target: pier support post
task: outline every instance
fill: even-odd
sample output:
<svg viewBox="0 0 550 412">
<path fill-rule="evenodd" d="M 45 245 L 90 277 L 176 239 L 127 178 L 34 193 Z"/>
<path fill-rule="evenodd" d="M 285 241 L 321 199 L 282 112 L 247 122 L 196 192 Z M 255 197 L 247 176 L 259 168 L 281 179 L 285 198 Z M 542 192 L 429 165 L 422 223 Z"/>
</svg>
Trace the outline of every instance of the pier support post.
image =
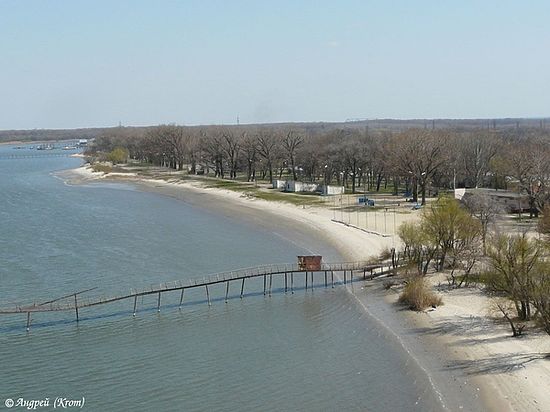
<svg viewBox="0 0 550 412">
<path fill-rule="evenodd" d="M 331 285 L 333 289 L 334 287 L 334 273 L 335 272 L 331 271 Z"/>
<path fill-rule="evenodd" d="M 136 315 L 137 299 L 137 293 L 134 297 L 134 302 L 133 313 L 133 317 L 137 316 Z"/>
<path fill-rule="evenodd" d="M 207 300 L 208 307 L 209 306 L 211 306 L 210 298 L 209 293 L 208 285 L 205 285 Z"/>
<path fill-rule="evenodd" d="M 347 283 L 346 278 L 346 270 L 343 271 L 344 284 L 346 284 Z"/>
<path fill-rule="evenodd" d="M 240 295 L 240 299 L 244 298 L 243 297 L 244 288 L 245 284 L 245 278 L 243 278 L 242 281 L 241 291 Z"/>
<path fill-rule="evenodd" d="M 288 276 L 286 272 L 284 274 L 284 289 L 285 293 L 287 293 L 288 287 Z"/>
<path fill-rule="evenodd" d="M 29 312 L 27 312 L 27 318 L 26 331 L 29 332 L 30 330 L 31 313 Z"/>
<path fill-rule="evenodd" d="M 313 292 L 314 286 L 314 272 L 312 272 L 314 271 L 310 272 L 311 276 L 311 288 Z"/>
<path fill-rule="evenodd" d="M 305 289 L 307 292 L 308 286 L 308 273 L 306 270 L 305 275 Z"/>
<path fill-rule="evenodd" d="M 328 287 L 327 276 L 327 271 L 324 271 L 324 279 L 325 287 Z"/>
<path fill-rule="evenodd" d="M 363 269 L 363 279 L 366 280 L 366 269 Z"/>
<path fill-rule="evenodd" d="M 353 270 L 350 270 L 350 282 L 353 283 Z"/>
<path fill-rule="evenodd" d="M 77 295 L 75 292 L 74 297 L 75 307 L 76 321 L 78 324 L 79 320 L 79 316 L 77 300 Z"/>
<path fill-rule="evenodd" d="M 270 274 L 269 277 L 269 294 L 270 298 L 272 294 L 272 276 L 274 275 Z"/>
<path fill-rule="evenodd" d="M 160 312 L 161 298 L 161 292 L 158 292 L 158 298 L 157 311 Z"/>
<path fill-rule="evenodd" d="M 227 281 L 226 284 L 225 302 L 226 304 L 228 300 L 229 285 L 229 281 Z"/>
<path fill-rule="evenodd" d="M 291 293 L 294 294 L 294 289 L 293 284 L 294 284 L 293 280 L 294 276 L 293 277 L 294 273 L 295 272 L 291 272 Z"/>
<path fill-rule="evenodd" d="M 266 283 L 267 279 L 265 274 L 263 277 L 263 294 L 265 297 L 266 293 Z"/>
<path fill-rule="evenodd" d="M 181 310 L 182 305 L 184 297 L 184 293 L 185 289 L 183 288 L 182 287 L 180 298 L 179 306 L 179 310 Z"/>
</svg>

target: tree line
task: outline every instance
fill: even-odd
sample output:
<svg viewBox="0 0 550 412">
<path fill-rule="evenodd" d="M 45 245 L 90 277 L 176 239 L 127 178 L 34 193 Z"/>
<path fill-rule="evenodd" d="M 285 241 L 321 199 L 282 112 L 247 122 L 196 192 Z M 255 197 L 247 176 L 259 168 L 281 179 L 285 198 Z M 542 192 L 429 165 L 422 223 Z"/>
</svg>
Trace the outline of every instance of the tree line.
<svg viewBox="0 0 550 412">
<path fill-rule="evenodd" d="M 347 186 L 353 194 L 359 190 L 376 191 L 390 188 L 396 195 L 401 189 L 423 205 L 430 192 L 458 187 L 488 187 L 496 189 L 513 188 L 527 195 L 533 212 L 537 213 L 550 201 L 550 131 L 542 129 L 487 130 L 413 129 L 397 132 L 352 128 L 312 129 L 289 126 L 223 126 L 189 127 L 169 125 L 145 128 L 122 128 L 110 129 L 97 137 L 87 154 L 108 153 L 117 148 L 126 149 L 131 159 L 181 170 L 187 169 L 191 174 L 206 173 L 220 178 L 235 179 L 240 176 L 250 181 L 281 178 Z"/>
</svg>

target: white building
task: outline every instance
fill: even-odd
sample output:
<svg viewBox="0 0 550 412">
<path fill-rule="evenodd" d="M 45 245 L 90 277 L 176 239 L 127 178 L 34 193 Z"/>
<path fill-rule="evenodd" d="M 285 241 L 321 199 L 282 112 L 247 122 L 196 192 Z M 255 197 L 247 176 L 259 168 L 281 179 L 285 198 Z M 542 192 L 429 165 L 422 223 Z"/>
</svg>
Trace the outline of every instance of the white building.
<svg viewBox="0 0 550 412">
<path fill-rule="evenodd" d="M 324 185 L 322 188 L 322 194 L 326 196 L 327 195 L 335 195 L 344 194 L 345 190 L 344 186 L 338 186 Z"/>
<path fill-rule="evenodd" d="M 317 192 L 319 189 L 319 185 L 314 183 L 307 183 L 296 181 L 287 181 L 285 185 L 284 190 L 287 192 Z"/>
</svg>

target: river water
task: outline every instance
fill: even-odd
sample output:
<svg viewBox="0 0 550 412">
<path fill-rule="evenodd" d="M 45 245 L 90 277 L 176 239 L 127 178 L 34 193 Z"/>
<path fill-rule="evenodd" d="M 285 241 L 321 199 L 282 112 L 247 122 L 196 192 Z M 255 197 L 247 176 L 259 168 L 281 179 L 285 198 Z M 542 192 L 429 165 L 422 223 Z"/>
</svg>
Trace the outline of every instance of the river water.
<svg viewBox="0 0 550 412">
<path fill-rule="evenodd" d="M 132 302 L 127 301 L 94 309 L 82 309 L 78 325 L 72 313 L 34 314 L 30 332 L 25 331 L 26 315 L 0 316 L 0 408 L 6 398 L 40 399 L 62 397 L 85 400 L 86 410 L 284 411 L 288 410 L 405 411 L 425 411 L 441 409 L 427 380 L 397 343 L 355 303 L 343 286 L 325 289 L 318 278 L 314 291 L 300 289 L 294 294 L 283 294 L 280 277 L 275 279 L 273 297 L 263 297 L 261 280 L 246 283 L 245 298 L 239 299 L 239 285 L 231 285 L 229 303 L 223 303 L 224 285 L 211 288 L 212 306 L 206 305 L 204 291 L 190 291 L 182 310 L 178 310 L 179 293 L 163 296 L 161 313 L 156 312 L 156 296 L 139 299 L 137 317 L 132 317 Z M 194 204 L 142 191 L 125 184 L 68 185 L 53 172 L 78 166 L 81 160 L 70 158 L 5 159 L 1 156 L 38 153 L 0 145 L 0 305 L 5 306 L 17 302 L 42 301 L 96 286 L 88 295 L 114 295 L 161 282 L 199 277 L 205 274 L 269 263 L 291 263 L 302 253 L 324 253 L 325 260 L 338 259 L 336 252 L 317 240 L 307 243 L 307 237 L 293 236 L 292 230 L 273 229 L 248 223 L 245 217 L 234 217 L 197 208 Z"/>
</svg>

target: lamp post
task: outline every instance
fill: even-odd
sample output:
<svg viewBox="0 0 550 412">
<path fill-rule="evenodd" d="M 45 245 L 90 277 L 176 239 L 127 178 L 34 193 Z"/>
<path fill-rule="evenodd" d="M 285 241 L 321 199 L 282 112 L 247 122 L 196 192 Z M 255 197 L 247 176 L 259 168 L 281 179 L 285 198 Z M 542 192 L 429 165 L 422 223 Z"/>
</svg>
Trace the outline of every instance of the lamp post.
<svg viewBox="0 0 550 412">
<path fill-rule="evenodd" d="M 340 201 L 341 219 L 342 223 L 344 222 L 343 215 L 343 210 L 342 197 L 342 193 L 340 197 Z M 344 173 L 342 170 L 340 173 L 342 183 L 343 185 L 343 179 Z M 344 196 L 345 194 L 345 185 L 344 187 Z"/>
<path fill-rule="evenodd" d="M 366 223 L 365 224 L 365 229 L 368 229 L 368 207 L 366 193 L 367 195 L 367 183 L 365 177 L 363 177 L 364 198 L 365 216 Z"/>
<path fill-rule="evenodd" d="M 350 198 L 348 194 L 347 198 L 348 216 L 348 224 L 351 224 L 351 213 L 350 202 Z M 354 185 L 355 174 L 352 172 L 350 172 L 351 178 L 352 178 L 352 182 Z"/>
<path fill-rule="evenodd" d="M 374 221 L 375 231 L 377 231 L 377 213 L 375 208 L 374 210 Z M 375 207 L 374 205 L 373 207 Z"/>
</svg>

